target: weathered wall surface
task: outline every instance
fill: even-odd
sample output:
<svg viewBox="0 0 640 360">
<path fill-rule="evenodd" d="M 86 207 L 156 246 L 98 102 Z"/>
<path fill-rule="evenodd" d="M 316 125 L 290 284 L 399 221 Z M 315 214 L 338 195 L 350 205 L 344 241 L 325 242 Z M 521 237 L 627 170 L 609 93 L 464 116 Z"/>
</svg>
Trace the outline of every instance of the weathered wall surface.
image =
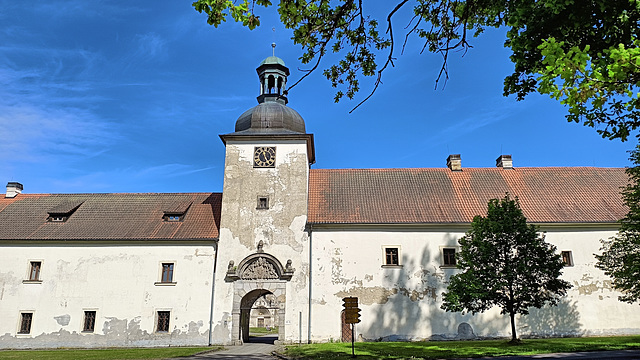
<svg viewBox="0 0 640 360">
<path fill-rule="evenodd" d="M 359 298 L 362 322 L 356 326 L 356 333 L 364 339 L 406 340 L 463 338 L 469 336 L 469 330 L 479 337 L 510 337 L 509 319 L 496 308 L 477 315 L 444 312 L 440 307 L 448 278 L 459 270 L 442 266 L 441 247 L 457 247 L 457 239 L 464 235 L 465 228 L 449 229 L 385 227 L 351 230 L 347 226 L 340 228 L 314 228 L 312 235 L 313 286 L 311 328 L 313 341 L 338 340 L 341 336 L 341 324 L 342 298 L 353 295 Z M 533 309 L 530 315 L 520 317 L 517 322 L 519 336 L 547 336 L 619 334 L 640 334 L 640 315 L 636 306 L 622 303 L 617 300 L 617 293 L 611 289 L 610 281 L 602 272 L 594 267 L 595 259 L 593 254 L 599 252 L 599 239 L 608 238 L 616 232 L 612 229 L 564 228 L 541 229 L 547 232 L 546 240 L 558 246 L 558 251 L 572 251 L 574 266 L 565 268 L 563 277 L 574 285 L 564 300 L 556 307 L 548 309 Z M 400 248 L 400 267 L 383 267 L 385 245 Z"/>
<path fill-rule="evenodd" d="M 0 348 L 41 348 L 74 347 L 207 345 L 212 276 L 215 250 L 213 243 L 194 243 L 182 245 L 137 243 L 68 244 L 64 243 L 50 244 L 32 242 L 19 245 L 0 244 L 0 261 L 3 265 L 0 271 Z M 173 285 L 156 285 L 160 280 L 162 262 L 175 262 Z M 170 312 L 169 332 L 156 332 L 156 318 L 158 310 Z M 20 312 L 34 312 L 30 334 L 19 334 Z M 27 282 L 30 261 L 42 261 L 41 282 Z M 84 310 L 96 311 L 95 331 L 83 332 Z"/>
<path fill-rule="evenodd" d="M 295 270 L 292 279 L 286 282 L 286 294 L 280 296 L 285 315 L 282 321 L 284 326 L 283 341 L 298 342 L 300 335 L 299 327 L 300 312 L 304 323 L 302 333 L 306 340 L 308 299 L 308 238 L 304 230 L 306 223 L 308 187 L 308 163 L 306 142 L 302 140 L 270 140 L 262 143 L 235 141 L 226 141 L 225 173 L 220 234 L 220 249 L 216 274 L 213 342 L 221 344 L 229 344 L 237 340 L 239 335 L 234 328 L 234 297 L 239 297 L 233 283 L 225 280 L 228 263 L 233 260 L 235 267 L 246 257 L 256 252 L 259 241 L 264 243 L 263 251 L 274 256 L 284 265 L 290 259 Z M 276 168 L 253 168 L 253 155 L 255 146 L 276 146 Z M 269 209 L 257 209 L 257 198 L 268 195 Z M 245 282 L 246 291 L 260 287 L 259 281 L 250 285 Z"/>
</svg>

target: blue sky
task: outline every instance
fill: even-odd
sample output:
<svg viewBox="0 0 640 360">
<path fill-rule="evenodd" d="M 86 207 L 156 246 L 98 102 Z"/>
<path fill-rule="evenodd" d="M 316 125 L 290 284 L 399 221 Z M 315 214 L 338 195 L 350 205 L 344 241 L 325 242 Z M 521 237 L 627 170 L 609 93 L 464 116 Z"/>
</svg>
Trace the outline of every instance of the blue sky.
<svg viewBox="0 0 640 360">
<path fill-rule="evenodd" d="M 0 182 L 17 181 L 24 184 L 24 193 L 117 192 L 209 192 L 223 189 L 224 146 L 217 135 L 232 132 L 237 118 L 245 110 L 257 104 L 259 84 L 255 70 L 260 61 L 271 54 L 271 42 L 277 42 L 276 54 L 291 68 L 290 85 L 301 76 L 300 49 L 290 41 L 291 34 L 276 20 L 275 7 L 260 11 L 262 26 L 252 31 L 230 21 L 217 28 L 207 25 L 205 16 L 196 12 L 189 1 L 53 1 L 28 3 L 0 0 Z M 461 153 L 463 167 L 492 167 L 500 154 L 512 154 L 515 167 L 564 166 L 628 167 L 627 151 L 634 146 L 634 140 L 624 143 L 602 139 L 595 130 L 564 120 L 565 107 L 545 97 L 534 94 L 524 101 L 502 97 L 502 79 L 513 70 L 503 45 L 504 30 L 493 30 L 472 41 L 474 48 L 465 54 L 452 53 L 449 63 L 450 78 L 444 88 L 433 89 L 441 61 L 437 54 L 419 54 L 419 41 L 411 40 L 407 50 L 383 76 L 383 84 L 369 101 L 349 115 L 357 101 L 333 103 L 334 90 L 318 71 L 290 92 L 288 104 L 304 117 L 308 132 L 315 134 L 317 168 L 365 168 L 444 167 L 448 154 Z M 359 99 L 365 96 L 369 88 L 365 83 Z M 406 25 L 398 20 L 396 29 Z"/>
</svg>

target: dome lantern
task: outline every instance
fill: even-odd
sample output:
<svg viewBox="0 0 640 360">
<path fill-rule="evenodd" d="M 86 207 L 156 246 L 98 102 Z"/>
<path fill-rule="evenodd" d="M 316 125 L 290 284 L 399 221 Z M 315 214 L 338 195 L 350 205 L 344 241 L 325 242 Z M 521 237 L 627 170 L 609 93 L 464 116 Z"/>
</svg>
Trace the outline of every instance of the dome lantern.
<svg viewBox="0 0 640 360">
<path fill-rule="evenodd" d="M 278 57 L 275 56 L 275 48 L 276 44 L 272 42 L 273 55 L 263 60 L 260 64 L 257 70 L 261 85 L 260 90 L 260 95 L 256 98 L 260 104 L 273 101 L 286 105 L 288 101 L 286 95 L 286 84 L 289 73 L 289 69 L 285 65 L 284 61 Z"/>
</svg>

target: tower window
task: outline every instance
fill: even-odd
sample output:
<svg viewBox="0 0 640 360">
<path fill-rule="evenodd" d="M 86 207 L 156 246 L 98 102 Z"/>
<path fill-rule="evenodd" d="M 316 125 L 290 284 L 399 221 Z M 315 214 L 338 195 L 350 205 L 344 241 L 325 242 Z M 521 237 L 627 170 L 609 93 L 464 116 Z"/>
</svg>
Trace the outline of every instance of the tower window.
<svg viewBox="0 0 640 360">
<path fill-rule="evenodd" d="M 565 266 L 573 266 L 572 252 L 570 251 L 562 251 L 561 254 L 562 260 Z"/>
<path fill-rule="evenodd" d="M 269 207 L 269 198 L 266 196 L 259 196 L 257 200 L 257 209 L 268 209 Z"/>
</svg>

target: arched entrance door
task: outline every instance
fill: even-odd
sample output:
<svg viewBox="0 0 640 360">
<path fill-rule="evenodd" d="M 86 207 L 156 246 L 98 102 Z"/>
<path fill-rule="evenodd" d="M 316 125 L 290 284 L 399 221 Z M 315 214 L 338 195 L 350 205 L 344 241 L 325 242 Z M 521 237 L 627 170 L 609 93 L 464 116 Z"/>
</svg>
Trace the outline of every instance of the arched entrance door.
<svg viewBox="0 0 640 360">
<path fill-rule="evenodd" d="M 262 251 L 262 242 L 259 243 L 257 252 L 243 259 L 236 268 L 232 260 L 229 264 L 225 280 L 234 283 L 234 294 L 232 314 L 232 333 L 235 341 L 239 343 L 249 341 L 249 325 L 251 308 L 257 299 L 268 294 L 273 295 L 278 321 L 278 340 L 283 341 L 285 336 L 286 292 L 286 284 L 292 277 L 294 270 L 291 266 L 291 260 L 288 260 L 286 266 L 282 266 L 281 262 L 273 256 Z"/>
</svg>

